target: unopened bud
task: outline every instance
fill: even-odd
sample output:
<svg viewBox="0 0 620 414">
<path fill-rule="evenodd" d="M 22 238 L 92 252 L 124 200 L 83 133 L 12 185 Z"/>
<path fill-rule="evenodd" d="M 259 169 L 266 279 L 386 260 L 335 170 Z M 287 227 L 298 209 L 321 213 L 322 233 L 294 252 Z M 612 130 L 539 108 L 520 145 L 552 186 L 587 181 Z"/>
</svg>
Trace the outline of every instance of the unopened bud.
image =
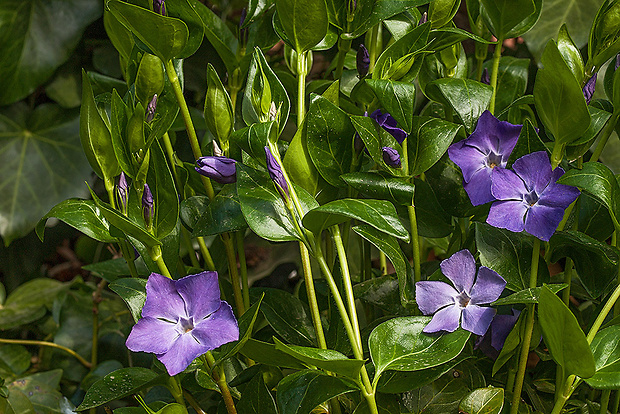
<svg viewBox="0 0 620 414">
<path fill-rule="evenodd" d="M 224 156 L 223 155 L 223 153 L 216 140 L 214 140 L 212 141 L 213 149 L 213 154 L 218 157 Z"/>
<path fill-rule="evenodd" d="M 247 42 L 248 33 L 248 29 L 243 27 L 244 22 L 247 17 L 247 12 L 246 8 L 243 8 L 242 10 L 240 19 L 239 24 L 239 39 L 244 46 Z"/>
<path fill-rule="evenodd" d="M 401 162 L 400 155 L 397 150 L 391 147 L 382 147 L 382 154 L 384 162 L 390 167 L 395 168 L 401 168 Z"/>
<path fill-rule="evenodd" d="M 158 100 L 157 94 L 154 94 L 151 100 L 147 106 L 146 113 L 146 122 L 149 123 L 154 119 L 157 105 L 157 98 Z"/>
<path fill-rule="evenodd" d="M 484 68 L 484 69 L 481 76 L 481 82 L 485 84 L 490 85 L 490 78 L 489 73 L 487 68 Z"/>
<path fill-rule="evenodd" d="M 142 203 L 143 215 L 146 227 L 149 231 L 152 229 L 152 225 L 154 214 L 154 201 L 153 196 L 149 187 L 148 184 L 144 184 L 144 189 L 142 197 Z"/>
<path fill-rule="evenodd" d="M 278 113 L 278 109 L 273 101 L 272 100 L 271 105 L 269 111 L 269 120 L 272 121 L 276 120 L 277 118 Z"/>
<path fill-rule="evenodd" d="M 236 160 L 225 157 L 217 156 L 205 156 L 200 158 L 196 162 L 197 166 L 195 168 L 197 172 L 221 184 L 227 184 L 236 182 Z"/>
<path fill-rule="evenodd" d="M 284 174 L 280 165 L 271 152 L 270 148 L 265 145 L 266 162 L 269 175 L 276 187 L 281 196 L 285 200 L 287 200 L 289 196 L 289 191 L 287 183 L 285 179 Z"/>
<path fill-rule="evenodd" d="M 153 11 L 164 16 L 166 15 L 165 0 L 153 0 Z"/>
<path fill-rule="evenodd" d="M 597 73 L 594 73 L 594 74 L 587 82 L 583 88 L 582 91 L 587 104 L 589 104 L 591 101 L 595 91 L 597 77 Z"/>
<path fill-rule="evenodd" d="M 428 20 L 428 16 L 427 12 L 424 12 L 421 17 L 418 23 L 418 26 L 423 24 L 427 22 Z"/>
<path fill-rule="evenodd" d="M 124 172 L 121 172 L 119 179 L 119 182 L 117 187 L 117 191 L 119 199 L 119 206 L 123 214 L 126 216 L 127 212 L 128 192 L 129 188 Z"/>
<path fill-rule="evenodd" d="M 369 53 L 366 47 L 362 43 L 357 51 L 356 60 L 356 65 L 358 74 L 360 78 L 365 77 L 368 73 L 369 69 L 370 61 Z"/>
</svg>

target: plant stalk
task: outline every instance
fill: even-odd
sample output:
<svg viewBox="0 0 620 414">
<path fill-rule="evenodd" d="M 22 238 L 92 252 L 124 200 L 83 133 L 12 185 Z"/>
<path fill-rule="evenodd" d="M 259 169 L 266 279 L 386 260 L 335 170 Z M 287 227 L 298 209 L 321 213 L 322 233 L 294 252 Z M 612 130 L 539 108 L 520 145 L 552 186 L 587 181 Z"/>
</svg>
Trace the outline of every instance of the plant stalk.
<svg viewBox="0 0 620 414">
<path fill-rule="evenodd" d="M 418 232 L 416 214 L 414 205 L 407 206 L 409 215 L 411 231 L 411 239 L 413 259 L 414 283 L 415 282 L 421 281 L 421 266 L 419 237 Z"/>
<path fill-rule="evenodd" d="M 492 71 L 490 81 L 490 85 L 493 89 L 491 98 L 489 106 L 489 111 L 494 114 L 495 105 L 497 89 L 497 84 L 499 65 L 501 57 L 501 52 L 503 43 L 503 39 L 499 38 L 496 44 L 493 56 L 492 67 Z"/>
<path fill-rule="evenodd" d="M 77 359 L 84 367 L 90 369 L 94 366 L 92 364 L 72 349 L 63 346 L 52 342 L 33 340 L 22 340 L 8 339 L 0 338 L 0 343 L 10 344 L 31 345 L 42 346 L 54 348 L 59 349 L 71 355 Z"/>
</svg>

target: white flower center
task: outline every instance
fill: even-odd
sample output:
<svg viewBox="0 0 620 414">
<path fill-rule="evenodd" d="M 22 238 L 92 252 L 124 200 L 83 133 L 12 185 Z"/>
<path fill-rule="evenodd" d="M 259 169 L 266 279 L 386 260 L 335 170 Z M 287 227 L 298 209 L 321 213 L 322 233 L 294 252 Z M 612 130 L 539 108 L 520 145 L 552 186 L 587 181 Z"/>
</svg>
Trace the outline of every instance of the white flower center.
<svg viewBox="0 0 620 414">
<path fill-rule="evenodd" d="M 464 291 L 455 297 L 455 302 L 459 307 L 464 308 L 468 305 L 471 299 L 469 295 Z"/>
</svg>

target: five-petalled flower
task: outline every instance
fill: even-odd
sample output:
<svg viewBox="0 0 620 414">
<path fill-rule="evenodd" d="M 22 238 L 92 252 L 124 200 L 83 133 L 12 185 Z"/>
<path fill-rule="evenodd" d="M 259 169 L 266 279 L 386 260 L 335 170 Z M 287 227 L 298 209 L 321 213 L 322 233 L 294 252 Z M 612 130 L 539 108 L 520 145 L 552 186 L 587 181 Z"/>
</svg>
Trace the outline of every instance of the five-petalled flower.
<svg viewBox="0 0 620 414">
<path fill-rule="evenodd" d="M 468 250 L 461 250 L 442 262 L 440 266 L 442 273 L 452 282 L 453 286 L 441 281 L 422 281 L 416 283 L 416 301 L 421 312 L 426 315 L 435 314 L 423 331 L 427 333 L 432 333 L 441 331 L 454 332 L 461 324 L 462 328 L 477 335 L 483 335 L 487 330 L 496 312 L 494 308 L 478 306 L 490 303 L 498 299 L 506 285 L 506 281 L 494 271 L 482 265 L 477 272 L 474 258 Z"/>
<path fill-rule="evenodd" d="M 491 192 L 491 175 L 495 167 L 506 167 L 508 159 L 518 140 L 522 125 L 514 125 L 504 121 L 500 121 L 492 115 L 489 111 L 485 111 L 480 117 L 473 133 L 466 139 L 453 144 L 448 149 L 449 158 L 462 169 L 464 187 L 474 207 L 495 200 Z"/>
<path fill-rule="evenodd" d="M 173 280 L 156 273 L 151 274 L 146 285 L 146 301 L 142 311 L 142 317 L 133 328 L 125 344 L 132 351 L 154 353 L 160 362 L 164 364 L 169 375 L 173 376 L 185 370 L 195 358 L 226 343 L 237 340 L 239 336 L 239 329 L 231 307 L 226 302 L 221 300 L 218 282 L 217 272 L 206 271 L 201 273 L 184 277 L 178 280 Z"/>
</svg>

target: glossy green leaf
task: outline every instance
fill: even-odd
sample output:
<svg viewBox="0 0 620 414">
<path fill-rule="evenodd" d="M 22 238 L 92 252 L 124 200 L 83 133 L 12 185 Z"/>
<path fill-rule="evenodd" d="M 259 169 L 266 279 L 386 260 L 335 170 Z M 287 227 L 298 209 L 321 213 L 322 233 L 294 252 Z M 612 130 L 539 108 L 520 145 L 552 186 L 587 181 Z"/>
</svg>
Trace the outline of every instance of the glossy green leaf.
<svg viewBox="0 0 620 414">
<path fill-rule="evenodd" d="M 500 64 L 498 69 L 497 92 L 495 106 L 495 114 L 498 114 L 507 108 L 517 99 L 525 95 L 526 89 L 528 83 L 529 67 L 531 63 L 529 59 L 521 59 L 510 56 L 503 56 L 500 60 Z M 483 66 L 490 71 L 492 70 L 492 61 L 490 60 Z"/>
<path fill-rule="evenodd" d="M 410 305 L 413 301 L 413 292 L 414 290 L 412 272 L 411 268 L 406 258 L 403 254 L 398 244 L 396 238 L 385 234 L 369 225 L 359 225 L 352 228 L 355 232 L 378 248 L 390 261 L 395 268 L 398 279 L 400 303 L 404 306 Z"/>
<path fill-rule="evenodd" d="M 438 1 L 432 1 L 429 6 L 428 13 L 428 19 L 431 23 L 431 28 L 436 29 L 444 26 L 450 22 L 457 12 L 460 5 L 460 1 L 452 0 L 442 0 Z"/>
<path fill-rule="evenodd" d="M 596 373 L 591 377 L 585 380 L 591 387 L 599 389 L 618 389 L 620 386 L 620 348 L 617 343 L 620 337 L 620 325 L 614 325 L 598 332 L 591 343 L 592 352 L 596 366 Z"/>
<path fill-rule="evenodd" d="M 422 64 L 422 53 L 427 43 L 430 30 L 430 24 L 424 24 L 419 26 L 392 44 L 383 51 L 377 60 L 371 79 L 386 79 L 393 76 L 397 80 L 404 82 L 410 82 L 415 78 Z M 400 59 L 409 56 L 407 59 L 408 64 L 399 70 L 392 68 L 393 64 L 399 61 L 404 65 L 405 61 Z M 394 75 L 398 72 L 398 76 Z"/>
<path fill-rule="evenodd" d="M 328 28 L 328 22 L 327 9 L 325 0 L 275 0 L 276 6 L 277 16 L 286 35 L 291 41 L 298 54 L 309 50 L 320 42 L 326 35 Z"/>
<path fill-rule="evenodd" d="M 382 147 L 388 146 L 393 148 L 402 153 L 401 147 L 392 135 L 387 132 L 377 125 L 375 121 L 369 117 L 365 116 L 350 116 L 352 124 L 362 140 L 371 157 L 374 161 L 392 174 L 405 174 L 401 169 L 396 170 L 387 166 L 383 160 Z"/>
<path fill-rule="evenodd" d="M 397 122 L 399 127 L 403 129 L 408 133 L 412 131 L 414 107 L 415 101 L 415 87 L 412 83 L 395 81 L 383 79 L 367 79 L 366 82 L 374 92 L 385 111 L 391 114 Z"/>
<path fill-rule="evenodd" d="M 150 149 L 151 157 L 147 178 L 152 193 L 155 201 L 155 212 L 154 225 L 155 235 L 160 241 L 173 231 L 177 224 L 179 213 L 179 200 L 173 176 L 168 166 L 167 160 L 162 148 L 158 142 L 154 142 Z"/>
<path fill-rule="evenodd" d="M 493 306 L 507 305 L 520 304 L 529 304 L 538 303 L 542 287 L 537 287 L 533 288 L 528 288 L 499 299 L 492 303 Z M 555 294 L 569 286 L 563 283 L 561 284 L 552 284 L 546 286 Z"/>
<path fill-rule="evenodd" d="M 578 82 L 583 82 L 584 76 L 586 75 L 583 61 L 579 49 L 575 44 L 572 39 L 565 24 L 563 24 L 560 29 L 558 35 L 557 44 L 558 50 L 571 71 Z"/>
<path fill-rule="evenodd" d="M 496 228 L 485 223 L 476 223 L 476 242 L 480 255 L 481 264 L 493 270 L 503 277 L 507 282 L 506 288 L 513 291 L 518 292 L 527 289 L 529 285 L 533 242 L 531 237 L 524 233 L 514 233 L 504 229 Z M 538 266 L 538 283 L 546 283 L 549 279 L 549 274 L 546 266 Z"/>
<path fill-rule="evenodd" d="M 591 116 L 591 120 L 588 128 L 581 137 L 574 141 L 571 145 L 578 145 L 589 144 L 588 149 L 603 128 L 607 122 L 611 117 L 611 113 L 593 106 L 588 106 L 588 110 Z"/>
<path fill-rule="evenodd" d="M 278 385 L 277 401 L 280 412 L 288 414 L 309 414 L 317 406 L 328 400 L 343 394 L 358 390 L 357 386 L 352 382 L 328 375 L 315 370 L 302 370 L 285 377 Z"/>
<path fill-rule="evenodd" d="M 9 391 L 9 398 L 12 393 L 18 391 L 28 396 L 28 399 L 34 408 L 36 413 L 55 413 L 60 411 L 60 404 L 63 397 L 58 390 L 61 378 L 63 373 L 61 369 L 57 369 L 49 371 L 40 372 L 21 378 L 8 385 Z"/>
<path fill-rule="evenodd" d="M 436 335 L 430 335 L 422 332 L 423 328 L 431 321 L 430 317 L 417 316 L 419 317 L 406 317 L 394 318 L 382 323 L 373 330 L 369 338 L 369 346 L 371 357 L 376 369 L 375 378 L 378 378 L 385 370 L 414 371 L 429 368 L 440 365 L 451 360 L 460 354 L 470 336 L 470 332 L 460 329 L 452 333 Z"/>
<path fill-rule="evenodd" d="M 240 399 L 236 406 L 238 412 L 249 414 L 278 414 L 276 403 L 271 393 L 265 384 L 262 372 L 257 373 L 245 387 Z"/>
<path fill-rule="evenodd" d="M 603 2 L 596 15 L 590 32 L 588 54 L 588 65 L 592 65 L 592 67 L 600 67 L 620 51 L 620 41 L 619 37 L 620 33 L 618 29 L 619 20 L 620 4 L 614 0 L 607 0 Z"/>
<path fill-rule="evenodd" d="M 3 413 L 8 414 L 36 414 L 36 412 L 33 405 L 25 394 L 19 390 L 14 390 L 9 394 L 8 398 L 0 398 L 0 409 Z"/>
<path fill-rule="evenodd" d="M 400 298 L 399 281 L 395 274 L 377 277 L 357 283 L 353 286 L 353 290 L 355 298 L 376 306 L 384 310 L 389 314 L 396 314 L 403 313 L 404 309 L 400 304 Z M 357 226 L 352 229 L 358 230 Z"/>
<path fill-rule="evenodd" d="M 0 77 L 6 87 L 0 89 L 0 107 L 23 99 L 51 77 L 59 66 L 65 62 L 79 42 L 85 28 L 102 15 L 101 3 L 97 0 L 68 0 L 58 1 L 36 0 L 5 0 L 0 3 L 0 53 L 2 59 L 0 66 Z"/>
<path fill-rule="evenodd" d="M 553 359 L 563 368 L 566 375 L 574 374 L 582 378 L 592 377 L 595 373 L 595 363 L 590 346 L 576 318 L 560 298 L 544 285 L 540 294 L 540 299 L 538 307 L 538 315 L 545 342 Z"/>
<path fill-rule="evenodd" d="M 242 211 L 246 221 L 252 230 L 261 237 L 271 241 L 289 241 L 296 240 L 300 237 L 296 232 L 294 225 L 291 221 L 290 214 L 269 176 L 266 172 L 258 171 L 237 163 L 237 190 Z M 296 191 L 299 197 L 303 208 L 308 211 L 317 206 L 316 201 L 302 188 L 296 186 Z"/>
<path fill-rule="evenodd" d="M 436 381 L 420 388 L 403 394 L 402 401 L 406 412 L 411 413 L 445 414 L 446 413 L 457 413 L 460 401 L 468 394 L 470 388 L 466 378 L 461 376 L 466 371 L 462 370 L 455 370 L 444 375 Z"/>
<path fill-rule="evenodd" d="M 47 307 L 51 307 L 52 304 L 57 295 L 66 290 L 70 286 L 51 279 L 37 278 L 22 284 L 14 291 L 9 295 L 6 301 L 0 309 L 0 329 L 4 330 L 14 328 L 34 321 L 39 319 L 47 313 Z"/>
<path fill-rule="evenodd" d="M 341 175 L 341 179 L 356 190 L 368 197 L 388 200 L 393 203 L 406 206 L 412 204 L 414 197 L 414 192 L 415 186 L 404 178 L 392 177 L 385 173 L 381 172 L 359 172 Z"/>
<path fill-rule="evenodd" d="M 416 188 L 413 205 L 415 206 L 416 217 L 419 236 L 433 238 L 439 238 L 448 236 L 453 231 L 452 218 L 438 201 L 433 190 L 427 182 L 417 178 L 413 178 Z M 404 209 L 399 212 L 403 218 Z"/>
<path fill-rule="evenodd" d="M 184 48 L 176 58 L 187 58 L 193 55 L 198 49 L 202 43 L 205 33 L 206 26 L 195 8 L 196 7 L 194 2 L 190 0 L 169 0 L 165 3 L 167 16 L 181 20 L 187 27 L 189 32 L 189 36 Z"/>
<path fill-rule="evenodd" d="M 283 160 L 283 164 L 291 180 L 306 190 L 310 195 L 316 195 L 319 183 L 319 174 L 311 159 L 308 149 L 307 140 L 307 123 L 305 117 L 300 128 L 298 128 L 290 143 Z"/>
<path fill-rule="evenodd" d="M 200 214 L 199 218 L 193 227 L 193 236 L 195 237 L 212 235 L 241 230 L 247 228 L 247 224 L 242 213 L 238 195 L 237 197 L 236 187 L 233 183 L 229 185 L 225 185 L 222 189 Z"/>
<path fill-rule="evenodd" d="M 234 125 L 232 102 L 228 93 L 224 87 L 217 73 L 211 64 L 208 64 L 207 71 L 207 91 L 204 108 L 205 119 L 207 126 L 216 139 L 221 143 L 227 142 Z"/>
<path fill-rule="evenodd" d="M 356 13 L 352 24 L 351 33 L 345 33 L 341 36 L 346 39 L 353 39 L 362 35 L 374 26 L 385 20 L 411 9 L 424 4 L 429 3 L 429 0 L 378 0 L 367 4 L 369 9 L 367 13 Z M 366 4 L 360 2 L 360 7 Z"/>
<path fill-rule="evenodd" d="M 224 64 L 229 74 L 232 74 L 238 66 L 236 54 L 238 47 L 238 40 L 223 20 L 204 4 L 197 0 L 190 0 L 191 3 L 203 22 L 204 26 L 204 35 L 214 48 Z"/>
<path fill-rule="evenodd" d="M 539 151 L 547 151 L 547 148 L 537 133 L 535 128 L 529 119 L 526 119 L 521 130 L 517 143 L 509 157 L 507 165 L 510 166 L 518 159 L 527 154 Z"/>
<path fill-rule="evenodd" d="M 243 348 L 245 344 L 250 338 L 252 336 L 253 330 L 259 311 L 260 306 L 262 301 L 262 297 L 257 301 L 238 318 L 239 336 L 239 340 L 227 343 L 221 346 L 219 350 L 220 352 L 216 361 L 216 365 L 223 363 L 227 359 L 233 356 Z"/>
<path fill-rule="evenodd" d="M 378 230 L 405 241 L 409 239 L 409 234 L 400 221 L 392 204 L 386 201 L 382 200 L 350 199 L 339 199 L 316 208 L 306 213 L 302 221 L 304 226 L 316 234 L 333 225 L 341 223 L 351 219 L 356 219 L 370 225 Z"/>
<path fill-rule="evenodd" d="M 541 60 L 543 67 L 537 73 L 534 88 L 534 93 L 535 106 L 542 121 L 547 129 L 560 144 L 565 145 L 570 144 L 579 138 L 587 129 L 590 123 L 590 116 L 581 87 L 560 53 L 555 42 L 551 39 L 547 44 Z"/>
<path fill-rule="evenodd" d="M 615 280 L 618 269 L 619 256 L 617 248 L 611 247 L 607 243 L 598 241 L 580 232 L 569 230 L 566 231 L 556 232 L 550 241 L 550 248 L 552 251 L 551 261 L 555 262 L 564 257 L 569 257 L 573 260 L 575 268 L 584 288 L 592 298 L 596 298 L 603 294 L 611 282 Z"/>
<path fill-rule="evenodd" d="M 429 83 L 424 92 L 433 100 L 446 105 L 454 111 L 469 134 L 473 132 L 478 119 L 483 112 L 488 109 L 492 93 L 492 88 L 488 85 L 469 79 L 443 78 Z"/>
<path fill-rule="evenodd" d="M 77 409 L 79 411 L 85 410 L 99 406 L 113 400 L 122 398 L 128 395 L 133 394 L 142 389 L 156 378 L 157 374 L 151 370 L 144 368 L 134 367 L 132 368 L 123 368 L 115 371 L 107 375 L 102 379 L 98 381 L 89 388 L 81 404 Z"/>
<path fill-rule="evenodd" d="M 110 289 L 119 295 L 125 302 L 129 308 L 134 320 L 136 323 L 141 317 L 141 312 L 146 299 L 146 279 L 132 278 L 123 278 L 116 280 L 109 285 Z"/>
<path fill-rule="evenodd" d="M 520 36 L 529 30 L 537 21 L 542 9 L 542 0 L 535 1 L 533 0 L 481 0 L 481 14 L 490 30 L 496 38 L 506 39 Z"/>
<path fill-rule="evenodd" d="M 577 187 L 583 192 L 588 194 L 606 207 L 609 212 L 616 229 L 619 229 L 618 219 L 620 216 L 620 188 L 616 179 L 613 173 L 608 167 L 603 164 L 595 162 L 588 162 L 584 164 L 582 169 L 573 169 L 564 174 L 558 181 L 558 183 Z"/>
<path fill-rule="evenodd" d="M 110 225 L 100 212 L 99 208 L 91 200 L 73 199 L 67 199 L 53 207 L 39 222 L 36 227 L 37 234 L 40 240 L 43 241 L 45 228 L 45 224 L 49 218 L 56 218 L 66 223 L 90 237 L 104 243 L 113 243 L 118 239 L 110 234 Z"/>
<path fill-rule="evenodd" d="M 419 175 L 425 172 L 435 164 L 443 155 L 447 150 L 461 127 L 458 125 L 438 118 L 426 117 L 414 117 L 413 124 L 413 129 L 407 140 L 408 164 L 409 174 L 414 176 Z"/>
<path fill-rule="evenodd" d="M 139 40 L 143 43 L 156 55 L 165 63 L 175 57 L 180 57 L 188 42 L 190 34 L 188 27 L 184 22 L 176 18 L 162 16 L 147 9 L 117 0 L 109 0 L 107 6 L 110 11 L 118 20 L 121 23 L 133 32 Z"/>
<path fill-rule="evenodd" d="M 599 241 L 604 241 L 608 239 L 614 231 L 614 227 L 609 213 L 606 207 L 585 192 L 581 194 L 579 204 L 578 230 Z"/>
<path fill-rule="evenodd" d="M 347 114 L 324 97 L 316 96 L 309 108 L 305 121 L 307 130 L 306 137 L 308 153 L 320 175 L 330 184 L 337 187 L 344 187 L 344 182 L 340 179 L 341 175 L 351 172 L 351 160 L 353 156 L 353 141 L 355 129 L 351 123 Z"/>
<path fill-rule="evenodd" d="M 11 344 L 3 344 L 0 348 L 0 367 L 0 372 L 4 372 L 4 367 L 8 368 L 10 371 L 9 375 L 19 375 L 24 373 L 31 365 L 31 354 L 23 345 Z M 8 376 L 3 373 L 4 377 Z"/>
<path fill-rule="evenodd" d="M 463 187 L 462 180 L 462 174 L 460 168 L 450 160 L 446 153 L 426 174 L 426 180 L 432 189 L 439 203 L 446 212 L 451 215 L 457 217 L 470 217 L 474 208 L 471 203 L 468 196 Z"/>
<path fill-rule="evenodd" d="M 274 337 L 275 347 L 276 349 L 289 355 L 307 365 L 316 367 L 346 377 L 355 381 L 359 378 L 361 368 L 365 362 L 364 360 L 350 359 L 340 352 L 328 349 L 322 349 L 290 345 L 286 345 Z"/>
<path fill-rule="evenodd" d="M 276 141 L 278 132 L 276 121 L 268 121 L 270 122 L 254 123 L 244 128 L 240 129 L 233 132 L 230 139 L 240 148 L 250 155 L 258 162 L 263 165 L 265 165 L 265 152 L 264 147 L 267 146 L 269 141 Z"/>
<path fill-rule="evenodd" d="M 441 28 L 432 30 L 430 31 L 428 43 L 426 49 L 436 51 L 440 51 L 458 43 L 470 39 L 483 44 L 494 44 L 492 42 L 465 30 L 454 27 L 445 26 Z"/>
<path fill-rule="evenodd" d="M 298 369 L 303 369 L 306 367 L 296 359 L 285 353 L 276 349 L 275 345 L 250 338 L 241 350 L 242 354 L 258 363 L 285 368 Z"/>
<path fill-rule="evenodd" d="M 459 405 L 459 413 L 468 414 L 500 414 L 504 404 L 504 388 L 499 388 L 490 387 L 477 389 L 466 395 L 461 401 Z"/>
</svg>

